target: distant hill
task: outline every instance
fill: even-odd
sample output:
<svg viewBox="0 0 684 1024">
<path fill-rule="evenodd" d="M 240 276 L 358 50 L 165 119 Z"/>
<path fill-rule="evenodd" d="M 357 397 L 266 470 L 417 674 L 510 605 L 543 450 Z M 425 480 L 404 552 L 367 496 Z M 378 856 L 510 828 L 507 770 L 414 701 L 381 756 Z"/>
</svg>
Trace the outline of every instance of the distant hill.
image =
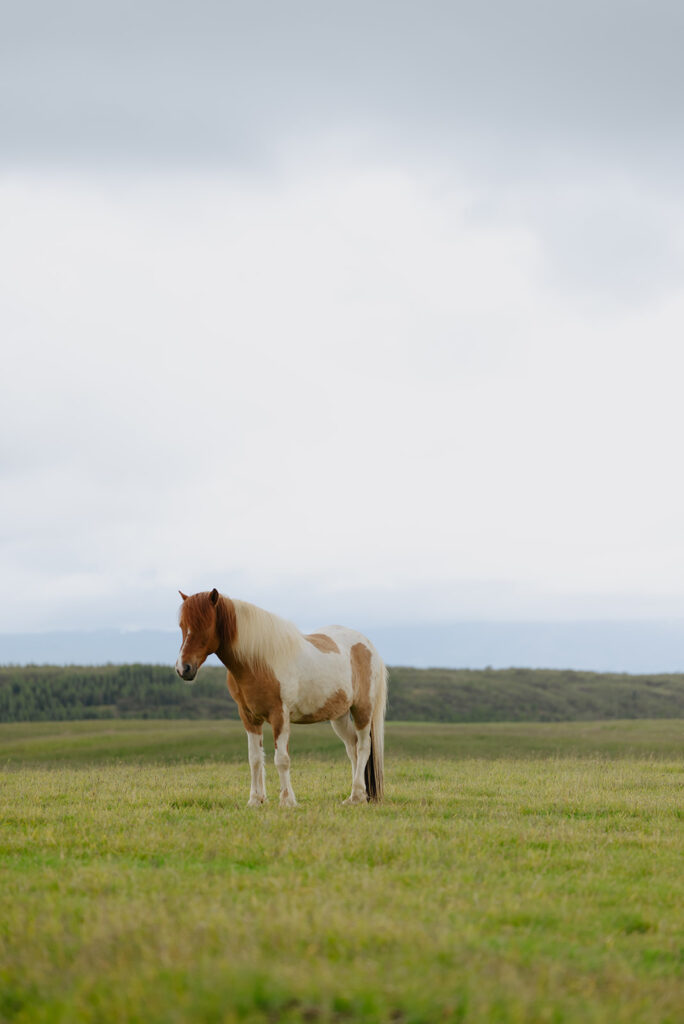
<svg viewBox="0 0 684 1024">
<path fill-rule="evenodd" d="M 677 673 L 684 670 L 684 619 L 644 621 L 504 622 L 471 621 L 375 626 L 361 622 L 352 623 L 372 640 L 388 664 L 422 667 L 506 668 L 516 666 L 586 671 L 644 673 Z M 130 630 L 57 631 L 48 633 L 0 634 L 0 664 L 94 665 L 144 663 L 174 665 L 181 635 L 176 627 L 168 630 Z M 305 632 L 314 632 L 322 622 L 298 622 Z"/>
<path fill-rule="evenodd" d="M 636 675 L 524 669 L 449 670 L 397 667 L 390 669 L 389 720 L 452 722 L 529 721 L 557 721 L 644 718 L 684 718 L 684 675 Z M 226 689 L 224 668 L 205 665 L 193 686 L 180 681 L 171 667 L 133 663 L 129 665 L 0 667 L 0 722 L 108 718 L 238 718 L 237 709 Z"/>
<path fill-rule="evenodd" d="M 684 675 L 637 675 L 529 669 L 477 670 L 420 669 L 396 667 L 392 669 L 388 716 L 397 720 L 455 722 L 520 721 L 559 721 L 646 718 L 684 718 Z"/>
</svg>

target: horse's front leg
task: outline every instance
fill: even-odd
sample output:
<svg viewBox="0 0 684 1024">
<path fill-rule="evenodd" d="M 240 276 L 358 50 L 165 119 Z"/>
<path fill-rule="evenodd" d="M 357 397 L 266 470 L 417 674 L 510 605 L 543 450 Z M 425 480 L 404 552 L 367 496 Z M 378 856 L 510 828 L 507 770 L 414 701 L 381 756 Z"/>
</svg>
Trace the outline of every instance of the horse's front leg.
<svg viewBox="0 0 684 1024">
<path fill-rule="evenodd" d="M 275 750 L 274 761 L 280 777 L 280 807 L 294 807 L 297 803 L 291 784 L 290 775 L 289 737 L 290 731 L 289 710 L 283 706 L 282 721 L 279 714 L 277 720 L 271 720 L 274 736 Z"/>
<path fill-rule="evenodd" d="M 247 806 L 257 806 L 263 804 L 266 799 L 265 776 L 265 763 L 262 731 L 260 726 L 258 731 L 247 731 L 248 743 L 248 753 L 251 776 L 250 797 Z"/>
</svg>

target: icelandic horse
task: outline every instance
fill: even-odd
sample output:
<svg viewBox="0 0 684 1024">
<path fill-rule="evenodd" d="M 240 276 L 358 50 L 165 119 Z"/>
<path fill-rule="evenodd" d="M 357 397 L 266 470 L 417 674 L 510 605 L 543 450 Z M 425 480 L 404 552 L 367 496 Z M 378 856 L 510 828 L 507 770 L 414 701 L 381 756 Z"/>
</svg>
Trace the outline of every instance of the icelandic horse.
<svg viewBox="0 0 684 1024">
<path fill-rule="evenodd" d="M 251 784 L 248 806 L 258 806 L 266 800 L 264 754 L 262 728 L 267 721 L 273 732 L 275 744 L 275 762 L 280 778 L 280 806 L 297 805 L 290 779 L 289 737 L 291 724 L 309 724 L 328 720 L 344 743 L 352 766 L 352 793 L 343 803 L 354 804 L 383 799 L 384 721 L 387 691 L 387 671 L 375 647 L 359 632 L 340 626 L 330 626 L 306 636 L 293 624 L 250 603 L 223 596 L 215 589 L 188 596 L 179 591 L 183 600 L 178 617 L 183 639 L 175 667 L 180 678 L 191 683 L 205 659 L 215 653 L 227 668 L 227 687 L 236 703 L 247 734 Z"/>
</svg>

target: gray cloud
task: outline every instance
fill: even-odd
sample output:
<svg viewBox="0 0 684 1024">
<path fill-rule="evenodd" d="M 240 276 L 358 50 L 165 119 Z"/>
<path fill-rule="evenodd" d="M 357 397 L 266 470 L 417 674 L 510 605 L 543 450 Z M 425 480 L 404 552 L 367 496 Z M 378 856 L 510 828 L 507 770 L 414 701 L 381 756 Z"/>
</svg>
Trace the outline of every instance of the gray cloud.
<svg viewBox="0 0 684 1024">
<path fill-rule="evenodd" d="M 583 155 L 675 178 L 672 162 L 681 160 L 680 103 L 684 82 L 680 50 L 684 11 L 677 3 L 604 2 L 560 5 L 537 2 L 450 3 L 269 3 L 167 2 L 96 4 L 80 0 L 69 3 L 30 2 L 12 5 L 4 14 L 0 130 L 5 158 L 21 159 L 174 161 L 183 164 L 268 160 L 281 140 L 363 130 L 371 146 L 430 147 L 462 166 L 510 178 L 555 166 L 568 172 Z"/>
<path fill-rule="evenodd" d="M 682 205 L 672 195 L 635 183 L 624 171 L 608 176 L 597 168 L 594 174 L 585 171 L 574 179 L 502 187 L 491 192 L 493 207 L 486 215 L 492 223 L 513 222 L 527 225 L 539 242 L 543 264 L 542 274 L 546 284 L 569 295 L 627 309 L 661 299 L 678 286 L 684 270 Z"/>
</svg>

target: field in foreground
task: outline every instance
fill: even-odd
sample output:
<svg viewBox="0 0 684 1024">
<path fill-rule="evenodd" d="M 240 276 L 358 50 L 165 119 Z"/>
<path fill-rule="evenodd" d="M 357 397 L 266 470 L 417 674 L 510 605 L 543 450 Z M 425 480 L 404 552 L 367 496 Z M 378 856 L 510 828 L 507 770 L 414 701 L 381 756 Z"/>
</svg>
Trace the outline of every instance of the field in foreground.
<svg viewBox="0 0 684 1024">
<path fill-rule="evenodd" d="M 581 1022 L 585 1024 L 680 1021 L 683 1000 L 682 721 L 470 726 L 393 725 L 388 729 L 387 802 L 381 807 L 341 807 L 348 785 L 347 757 L 328 727 L 299 729 L 293 739 L 293 781 L 301 806 L 289 812 L 277 808 L 274 766 L 267 770 L 272 803 L 255 811 L 245 808 L 248 786 L 244 736 L 233 722 L 62 723 L 0 726 L 0 1020 L 16 1022 L 289 1022 L 346 1021 Z"/>
</svg>

